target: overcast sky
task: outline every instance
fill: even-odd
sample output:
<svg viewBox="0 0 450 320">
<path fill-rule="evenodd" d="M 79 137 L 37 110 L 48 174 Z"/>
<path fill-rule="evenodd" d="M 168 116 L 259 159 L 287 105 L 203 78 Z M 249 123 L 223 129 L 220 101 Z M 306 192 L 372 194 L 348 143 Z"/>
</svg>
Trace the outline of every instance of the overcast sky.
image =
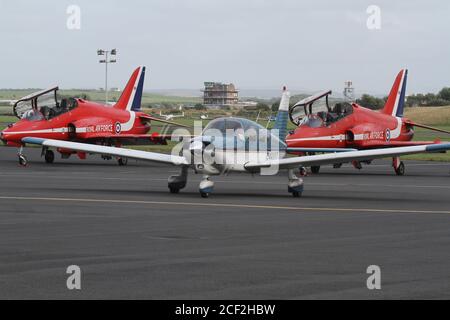
<svg viewBox="0 0 450 320">
<path fill-rule="evenodd" d="M 111 86 L 123 87 L 135 66 L 147 65 L 146 89 L 200 89 L 204 81 L 234 82 L 241 89 L 277 89 L 286 84 L 293 89 L 315 90 L 333 88 L 341 91 L 345 80 L 352 79 L 358 92 L 387 93 L 397 72 L 405 66 L 411 71 L 408 92 L 436 91 L 444 86 L 450 86 L 450 0 L 417 1 L 413 0 L 386 1 L 382 0 L 359 1 L 239 0 L 70 0 L 42 0 L 38 1 L 16 0 L 0 0 L 0 88 L 47 87 L 55 83 L 64 88 L 96 88 L 104 86 L 104 70 L 96 55 L 97 48 L 118 48 L 118 64 L 111 66 L 110 78 Z M 373 3 L 381 8 L 381 30 L 369 30 L 366 24 L 369 14 L 365 11 Z M 78 5 L 81 10 L 81 30 L 70 30 L 66 27 L 69 16 L 66 12 L 69 5 Z"/>
</svg>

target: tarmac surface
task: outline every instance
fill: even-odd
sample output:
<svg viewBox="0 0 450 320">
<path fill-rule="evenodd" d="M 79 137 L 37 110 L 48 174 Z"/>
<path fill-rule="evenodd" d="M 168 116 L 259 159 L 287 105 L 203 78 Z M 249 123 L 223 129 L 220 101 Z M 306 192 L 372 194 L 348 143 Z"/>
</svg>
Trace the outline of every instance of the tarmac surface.
<svg viewBox="0 0 450 320">
<path fill-rule="evenodd" d="M 321 174 L 306 177 L 304 197 L 297 199 L 288 195 L 286 172 L 272 178 L 239 174 L 215 177 L 215 191 L 209 199 L 202 199 L 197 189 L 201 176 L 190 173 L 188 187 L 176 196 L 168 192 L 167 177 L 178 172 L 178 168 L 133 161 L 126 167 L 119 167 L 115 161 L 105 161 L 94 155 L 84 162 L 74 158 L 66 160 L 57 159 L 51 166 L 42 162 L 39 149 L 25 149 L 30 163 L 26 168 L 18 165 L 15 148 L 0 148 L 0 299 L 39 299 L 55 298 L 66 299 L 322 299 L 407 299 L 450 299 L 450 163 L 406 162 L 406 176 L 396 177 L 388 161 L 378 161 L 360 171 L 347 166 L 340 169 L 322 168 Z M 66 268 L 77 264 L 82 270 L 81 290 L 68 290 Z M 368 290 L 366 283 L 370 264 L 381 267 L 381 290 Z"/>
</svg>

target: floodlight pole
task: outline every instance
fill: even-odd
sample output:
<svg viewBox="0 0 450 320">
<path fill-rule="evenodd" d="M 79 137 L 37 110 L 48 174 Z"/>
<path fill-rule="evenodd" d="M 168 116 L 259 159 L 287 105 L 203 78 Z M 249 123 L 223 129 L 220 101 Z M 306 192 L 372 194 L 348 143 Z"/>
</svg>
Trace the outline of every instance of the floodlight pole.
<svg viewBox="0 0 450 320">
<path fill-rule="evenodd" d="M 111 54 L 111 56 L 116 56 L 118 50 L 114 49 L 110 50 L 104 50 L 100 49 L 96 51 L 99 56 L 105 56 L 105 60 L 100 60 L 99 63 L 104 63 L 105 65 L 105 103 L 108 104 L 108 64 L 111 63 L 115 63 L 118 61 L 115 59 L 109 59 L 109 55 Z"/>
<path fill-rule="evenodd" d="M 108 104 L 108 62 L 108 51 L 106 51 L 105 61 L 105 103 Z"/>
</svg>

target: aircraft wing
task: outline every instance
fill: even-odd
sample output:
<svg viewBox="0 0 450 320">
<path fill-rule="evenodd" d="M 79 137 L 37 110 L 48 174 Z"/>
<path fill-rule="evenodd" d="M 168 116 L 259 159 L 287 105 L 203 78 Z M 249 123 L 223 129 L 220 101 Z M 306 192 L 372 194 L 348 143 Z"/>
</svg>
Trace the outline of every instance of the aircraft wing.
<svg viewBox="0 0 450 320">
<path fill-rule="evenodd" d="M 349 148 L 314 148 L 292 147 L 288 147 L 286 150 L 287 153 L 295 154 L 296 153 L 336 153 L 353 151 L 357 151 L 357 149 Z"/>
<path fill-rule="evenodd" d="M 135 150 L 97 145 L 56 140 L 27 137 L 21 140 L 25 143 L 39 145 L 50 147 L 61 148 L 95 154 L 102 154 L 133 159 L 169 164 L 178 165 L 189 165 L 189 164 L 185 157 L 159 153 Z"/>
<path fill-rule="evenodd" d="M 333 153 L 310 156 L 295 157 L 276 160 L 272 160 L 261 162 L 251 162 L 246 164 L 245 167 L 248 171 L 255 171 L 262 168 L 267 168 L 273 166 L 277 166 L 281 169 L 292 169 L 301 166 L 312 166 L 323 165 L 356 161 L 362 161 L 380 158 L 394 157 L 411 154 L 433 152 L 444 152 L 450 149 L 450 143 L 443 144 L 438 144 L 404 147 L 389 148 L 359 151 L 354 151 L 339 153 Z"/>
<path fill-rule="evenodd" d="M 153 133 L 151 134 L 127 134 L 111 135 L 107 135 L 99 137 L 98 136 L 85 139 L 90 142 L 101 141 L 105 139 L 109 139 L 113 141 L 137 143 L 150 144 L 167 144 L 166 141 L 171 139 L 172 135 L 166 134 Z"/>
<path fill-rule="evenodd" d="M 183 135 L 165 134 L 161 134 L 156 132 L 151 134 L 126 134 L 112 135 L 110 134 L 88 138 L 85 140 L 89 143 L 102 142 L 105 138 L 114 142 L 115 141 L 125 145 L 152 145 L 156 144 L 163 145 L 167 145 L 169 141 L 175 138 L 177 142 L 179 138 L 188 138 L 190 139 L 194 137 L 193 135 Z"/>
<path fill-rule="evenodd" d="M 358 146 L 362 149 L 381 148 L 403 147 L 412 146 L 430 145 L 433 144 L 438 144 L 442 142 L 440 140 L 432 141 L 390 141 L 388 146 L 385 141 L 377 140 L 366 140 L 368 141 L 364 141 Z"/>
</svg>

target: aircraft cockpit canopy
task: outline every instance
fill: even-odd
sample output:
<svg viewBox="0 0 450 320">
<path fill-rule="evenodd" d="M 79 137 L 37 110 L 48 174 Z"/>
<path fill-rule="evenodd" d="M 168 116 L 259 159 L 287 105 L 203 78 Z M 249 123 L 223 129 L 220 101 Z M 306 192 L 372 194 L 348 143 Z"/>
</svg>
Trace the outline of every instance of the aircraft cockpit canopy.
<svg viewBox="0 0 450 320">
<path fill-rule="evenodd" d="M 25 119 L 31 121 L 48 120 L 72 110 L 76 108 L 78 104 L 77 100 L 72 98 L 63 98 L 59 102 L 58 87 L 54 87 L 36 92 L 22 98 L 16 102 L 13 108 L 14 114 L 20 119 Z"/>
<path fill-rule="evenodd" d="M 225 135 L 228 130 L 240 131 L 247 132 L 252 129 L 256 131 L 256 132 L 265 128 L 255 122 L 246 119 L 240 118 L 235 118 L 229 117 L 231 118 L 221 118 L 214 120 L 209 123 L 205 129 L 205 132 L 214 129 L 219 131 Z"/>
<path fill-rule="evenodd" d="M 220 145 L 220 141 L 231 141 L 231 147 L 240 149 L 260 146 L 258 148 L 272 149 L 272 146 L 279 146 L 285 143 L 279 141 L 278 135 L 269 130 L 257 123 L 247 119 L 230 117 L 228 118 L 219 118 L 212 121 L 208 124 L 203 133 L 203 136 L 214 137 L 215 143 L 216 145 Z M 228 143 L 225 147 L 229 147 Z"/>
<path fill-rule="evenodd" d="M 344 118 L 353 113 L 353 107 L 350 103 L 344 102 L 338 102 L 333 106 L 331 106 L 329 96 L 333 93 L 330 89 L 329 91 L 324 91 L 300 101 L 290 108 L 289 113 L 291 122 L 298 126 L 307 126 L 312 128 L 325 127 Z"/>
</svg>

